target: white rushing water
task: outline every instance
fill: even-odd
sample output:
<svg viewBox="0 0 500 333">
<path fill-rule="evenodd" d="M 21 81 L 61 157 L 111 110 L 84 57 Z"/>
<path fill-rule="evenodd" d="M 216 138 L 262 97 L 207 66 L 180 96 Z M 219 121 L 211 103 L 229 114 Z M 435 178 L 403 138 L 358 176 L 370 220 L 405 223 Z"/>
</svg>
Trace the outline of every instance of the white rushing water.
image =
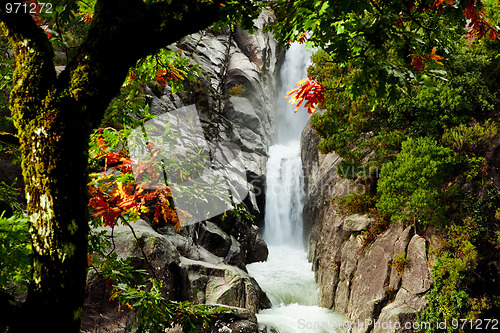
<svg viewBox="0 0 500 333">
<path fill-rule="evenodd" d="M 302 233 L 302 207 L 305 195 L 303 178 L 302 165 L 299 151 L 300 145 L 298 141 L 292 141 L 287 145 L 278 144 L 270 147 L 269 152 L 269 157 L 267 165 L 265 220 L 264 237 L 268 245 L 293 245 L 297 248 L 303 248 Z"/>
<path fill-rule="evenodd" d="M 277 133 L 276 144 L 270 147 L 267 167 L 266 208 L 264 237 L 269 247 L 269 256 L 268 261 L 246 265 L 250 275 L 254 277 L 270 299 L 273 308 L 260 311 L 257 316 L 260 325 L 281 333 L 327 333 L 339 332 L 345 320 L 344 317 L 329 310 L 319 307 L 319 293 L 303 242 L 302 219 L 302 211 L 305 195 L 299 141 L 301 132 L 308 120 L 306 109 L 301 109 L 294 115 L 294 107 L 283 98 L 288 90 L 293 89 L 298 81 L 306 77 L 306 71 L 309 61 L 309 54 L 301 45 L 292 45 L 286 56 L 281 72 L 282 88 L 277 98 Z"/>
</svg>

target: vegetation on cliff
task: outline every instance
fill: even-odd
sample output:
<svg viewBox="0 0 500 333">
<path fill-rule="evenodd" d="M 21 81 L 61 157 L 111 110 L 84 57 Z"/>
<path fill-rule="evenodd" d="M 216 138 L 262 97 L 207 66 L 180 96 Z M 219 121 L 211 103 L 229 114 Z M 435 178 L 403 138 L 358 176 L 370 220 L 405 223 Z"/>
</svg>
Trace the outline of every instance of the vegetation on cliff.
<svg viewBox="0 0 500 333">
<path fill-rule="evenodd" d="M 427 295 L 430 304 L 420 315 L 420 320 L 435 324 L 439 322 L 466 319 L 478 324 L 483 319 L 494 318 L 500 307 L 500 294 L 492 263 L 498 257 L 500 225 L 500 185 L 497 174 L 498 162 L 495 157 L 500 105 L 500 45 L 498 41 L 498 3 L 485 0 L 484 11 L 478 2 L 448 2 L 410 3 L 394 1 L 389 7 L 373 3 L 332 6 L 328 3 L 316 2 L 317 7 L 290 9 L 292 18 L 289 24 L 311 32 L 300 35 L 287 35 L 321 48 L 313 56 L 308 79 L 291 93 L 296 100 L 311 102 L 313 109 L 316 103 L 322 111 L 312 114 L 311 125 L 321 139 L 318 148 L 322 153 L 335 152 L 343 159 L 338 168 L 338 173 L 347 178 L 362 180 L 372 188 L 363 195 L 350 194 L 337 200 L 340 214 L 367 213 L 378 220 L 374 225 L 387 227 L 389 222 L 402 222 L 421 235 L 436 234 L 439 240 L 431 250 L 435 260 L 433 268 L 434 283 Z M 463 21 L 459 14 L 447 15 L 464 5 L 462 14 L 469 15 L 472 8 L 478 12 L 476 23 Z M 384 228 L 364 233 L 367 242 L 372 241 Z M 467 330 L 466 325 L 447 327 L 449 332 Z M 338 14 L 347 12 L 342 21 L 335 20 Z M 306 18 L 297 20 L 298 12 Z"/>
</svg>

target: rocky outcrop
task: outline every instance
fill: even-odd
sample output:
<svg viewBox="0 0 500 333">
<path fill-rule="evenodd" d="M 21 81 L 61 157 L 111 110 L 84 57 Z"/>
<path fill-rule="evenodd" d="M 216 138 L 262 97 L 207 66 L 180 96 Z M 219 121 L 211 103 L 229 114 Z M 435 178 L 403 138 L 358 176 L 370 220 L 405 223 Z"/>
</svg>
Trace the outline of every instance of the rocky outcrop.
<svg viewBox="0 0 500 333">
<path fill-rule="evenodd" d="M 245 309 L 232 307 L 226 307 L 213 315 L 212 323 L 213 323 L 209 329 L 204 329 L 198 330 L 203 332 L 218 333 L 230 333 L 234 332 L 243 333 L 254 333 L 258 331 L 257 317 L 253 313 Z M 173 327 L 165 330 L 165 333 L 183 333 L 182 327 L 178 326 Z"/>
<path fill-rule="evenodd" d="M 244 268 L 247 259 L 241 257 L 239 264 L 242 268 L 227 263 L 233 259 L 230 249 L 238 246 L 240 253 L 245 251 L 234 235 L 227 234 L 211 222 L 204 222 L 186 227 L 179 233 L 171 228 L 165 228 L 155 231 L 147 221 L 139 220 L 129 226 L 116 226 L 113 231 L 113 245 L 119 259 L 130 258 L 133 268 L 146 270 L 151 275 L 162 281 L 162 291 L 167 299 L 178 301 L 187 300 L 197 304 L 219 304 L 242 309 L 235 312 L 246 314 L 242 320 L 249 322 L 241 323 L 247 330 L 256 325 L 250 325 L 257 310 L 271 306 L 269 301 L 254 279 L 250 277 Z M 88 292 L 83 313 L 83 331 L 115 332 L 124 331 L 134 320 L 136 314 L 125 307 L 120 309 L 117 303 L 110 301 L 110 289 L 106 282 L 90 273 L 88 283 Z M 225 240 L 220 252 L 218 248 L 214 250 L 214 245 L 217 240 Z M 240 233 L 246 233 L 246 229 L 240 225 Z M 257 259 L 265 260 L 268 254 L 264 251 L 266 255 Z M 102 229 L 111 233 L 109 229 Z M 229 318 L 227 313 L 224 318 Z M 212 252 L 218 252 L 218 256 Z"/>
<path fill-rule="evenodd" d="M 208 30 L 188 36 L 175 45 L 169 46 L 174 50 L 180 50 L 198 64 L 201 72 L 196 82 L 185 82 L 185 90 L 173 95 L 168 86 L 161 93 L 150 91 L 150 113 L 159 114 L 193 104 L 197 106 L 206 138 L 213 142 L 226 141 L 238 145 L 242 152 L 243 163 L 246 169 L 249 194 L 245 202 L 253 215 L 259 220 L 263 219 L 265 175 L 268 148 L 275 131 L 273 101 L 275 94 L 275 78 L 278 71 L 279 55 L 277 44 L 270 33 L 262 33 L 262 28 L 273 19 L 272 12 L 265 10 L 254 23 L 259 29 L 252 35 L 236 26 L 232 32 L 228 27 L 218 32 Z"/>
<path fill-rule="evenodd" d="M 164 89 L 152 83 L 147 89 L 151 114 L 161 115 L 169 111 L 194 104 L 199 114 L 205 138 L 210 143 L 228 142 L 240 146 L 247 182 L 237 185 L 250 191 L 244 202 L 245 209 L 262 220 L 264 211 L 264 188 L 267 151 L 274 133 L 274 112 L 272 106 L 278 59 L 277 45 L 270 33 L 265 33 L 260 29 L 252 35 L 236 26 L 233 32 L 227 28 L 219 32 L 209 30 L 188 36 L 175 45 L 169 46 L 174 50 L 180 50 L 198 64 L 201 72 L 196 82 L 186 82 L 184 91 L 172 95 L 169 86 Z M 114 247 L 120 257 L 131 258 L 134 267 L 146 270 L 163 282 L 164 295 L 171 300 L 187 300 L 195 303 L 222 304 L 233 308 L 223 313 L 218 313 L 209 330 L 215 332 L 256 332 L 258 328 L 254 313 L 260 309 L 270 306 L 270 302 L 255 281 L 247 274 L 245 265 L 252 262 L 266 260 L 268 251 L 257 226 L 248 224 L 239 217 L 228 215 L 223 222 L 206 221 L 185 226 L 180 233 L 170 227 L 161 227 L 154 230 L 145 220 L 130 224 L 134 231 L 125 226 L 114 228 Z M 122 331 L 133 321 L 135 314 L 127 308 L 118 309 L 117 304 L 109 301 L 109 289 L 105 282 L 89 276 L 88 295 L 84 308 L 83 331 L 115 332 Z M 256 21 L 256 25 L 261 28 L 273 18 L 271 12 L 265 11 Z M 220 160 L 224 162 L 227 156 L 222 156 Z"/>
<path fill-rule="evenodd" d="M 306 191 L 307 195 L 304 210 L 305 232 L 309 234 L 309 258 L 312 262 L 320 290 L 321 304 L 345 315 L 354 323 L 370 323 L 366 325 L 353 325 L 353 332 L 402 332 L 416 320 L 416 312 L 420 311 L 426 304 L 424 293 L 430 289 L 432 282 L 427 253 L 427 241 L 422 237 L 414 234 L 410 227 L 405 228 L 400 224 L 391 224 L 387 230 L 376 237 L 374 241 L 367 245 L 363 239 L 362 232 L 367 230 L 375 220 L 365 215 L 355 214 L 348 216 L 338 215 L 334 198 L 342 197 L 352 192 L 363 194 L 368 188 L 362 183 L 343 178 L 337 175 L 335 171 L 341 160 L 335 153 L 321 154 L 315 148 L 319 139 L 308 125 L 301 137 L 303 166 L 306 179 Z M 395 257 L 406 254 L 406 269 L 393 264 Z M 392 326 L 386 324 L 392 321 Z"/>
</svg>

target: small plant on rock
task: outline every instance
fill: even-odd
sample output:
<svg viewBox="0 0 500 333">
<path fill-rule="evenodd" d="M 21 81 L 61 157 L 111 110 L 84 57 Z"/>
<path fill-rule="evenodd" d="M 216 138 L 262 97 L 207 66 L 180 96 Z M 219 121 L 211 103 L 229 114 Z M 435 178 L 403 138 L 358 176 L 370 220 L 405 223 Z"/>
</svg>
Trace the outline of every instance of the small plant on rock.
<svg viewBox="0 0 500 333">
<path fill-rule="evenodd" d="M 375 207 L 376 199 L 372 196 L 368 194 L 360 195 L 356 193 L 352 192 L 347 195 L 347 196 L 339 198 L 337 201 L 338 204 L 337 211 L 339 215 L 349 215 L 358 213 L 361 214 L 368 213 L 369 209 Z"/>
<path fill-rule="evenodd" d="M 395 269 L 398 275 L 402 275 L 402 274 L 409 266 L 409 260 L 406 256 L 406 252 L 402 252 L 404 253 L 397 254 L 394 258 L 390 264 L 390 267 Z"/>
<path fill-rule="evenodd" d="M 246 89 L 243 85 L 239 84 L 237 85 L 235 85 L 228 90 L 228 94 L 232 96 L 241 97 L 245 93 Z"/>
</svg>

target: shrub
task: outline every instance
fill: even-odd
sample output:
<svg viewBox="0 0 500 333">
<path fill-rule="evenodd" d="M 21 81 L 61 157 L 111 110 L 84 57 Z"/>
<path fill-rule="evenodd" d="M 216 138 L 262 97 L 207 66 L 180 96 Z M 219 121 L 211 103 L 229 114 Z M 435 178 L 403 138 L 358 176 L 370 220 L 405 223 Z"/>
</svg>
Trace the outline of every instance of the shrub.
<svg viewBox="0 0 500 333">
<path fill-rule="evenodd" d="M 450 169 L 459 162 L 449 148 L 442 147 L 433 138 L 425 137 L 416 139 L 410 138 L 403 142 L 401 152 L 396 156 L 395 160 L 385 163 L 382 167 L 377 189 L 380 197 L 376 207 L 383 215 L 390 216 L 393 223 L 399 220 L 413 224 L 419 222 L 422 226 L 431 223 L 436 223 L 443 219 L 448 208 L 444 201 L 444 192 L 442 188 L 445 182 L 450 176 Z"/>
<path fill-rule="evenodd" d="M 451 128 L 475 120 L 482 121 L 490 117 L 498 108 L 498 66 L 495 57 L 498 52 L 491 52 L 474 43 L 463 45 L 459 42 L 455 46 L 454 55 L 447 59 L 444 70 L 448 73 L 446 81 L 434 78 L 430 86 L 420 85 L 408 86 L 408 94 L 402 95 L 397 101 L 385 99 L 374 102 L 373 95 L 374 91 L 366 91 L 354 98 L 346 88 L 355 83 L 357 68 L 340 67 L 325 50 L 319 51 L 311 57 L 313 63 L 308 69 L 308 75 L 325 87 L 325 101 L 321 107 L 325 112 L 313 114 L 310 121 L 311 126 L 322 140 L 318 143 L 318 149 L 323 153 L 335 151 L 341 158 L 359 160 L 370 159 L 372 164 L 381 162 L 399 151 L 401 142 L 408 135 L 413 137 L 432 136 L 438 139 L 443 135 L 444 128 Z"/>
<path fill-rule="evenodd" d="M 376 199 L 368 194 L 361 195 L 354 193 L 349 193 L 347 196 L 339 198 L 337 202 L 338 204 L 337 212 L 341 215 L 349 215 L 357 213 L 363 214 L 368 212 L 370 208 L 375 206 Z"/>
<path fill-rule="evenodd" d="M 378 167 L 371 165 L 364 165 L 353 160 L 343 160 L 337 165 L 336 170 L 337 174 L 341 177 L 349 179 L 354 180 L 358 178 L 367 178 L 373 175 L 376 177 L 378 176 Z"/>
<path fill-rule="evenodd" d="M 15 212 L 19 213 L 22 209 L 21 210 L 21 205 L 19 202 L 21 198 L 21 189 L 14 186 L 16 184 L 9 185 L 2 181 L 0 181 L 0 215 L 5 211 L 5 216 L 12 216 Z"/>
<path fill-rule="evenodd" d="M 445 129 L 442 139 L 444 144 L 450 147 L 455 151 L 461 154 L 470 154 L 475 155 L 482 150 L 486 148 L 491 139 L 498 133 L 498 128 L 497 123 L 489 119 L 482 125 L 478 123 L 469 126 L 462 124 L 459 125 L 450 129 Z"/>
<path fill-rule="evenodd" d="M 369 208 L 369 214 L 375 221 L 369 226 L 367 231 L 362 231 L 362 252 L 364 248 L 374 241 L 378 235 L 382 234 L 382 233 L 389 228 L 390 222 L 387 217 L 383 216 L 376 208 Z"/>
<path fill-rule="evenodd" d="M 28 231 L 30 225 L 28 219 L 21 216 L 16 215 L 6 218 L 0 211 L 0 259 L 0 290 L 7 288 L 10 282 L 12 282 L 23 290 L 27 287 L 30 281 L 31 269 L 31 244 Z"/>
<path fill-rule="evenodd" d="M 229 95 L 233 96 L 240 97 L 245 93 L 246 89 L 243 85 L 239 84 L 237 85 L 235 85 L 228 90 Z"/>
<path fill-rule="evenodd" d="M 396 272 L 400 275 L 408 268 L 409 264 L 409 260 L 406 256 L 406 252 L 402 252 L 404 253 L 397 254 L 391 262 L 390 265 L 391 268 L 395 268 Z"/>
</svg>

